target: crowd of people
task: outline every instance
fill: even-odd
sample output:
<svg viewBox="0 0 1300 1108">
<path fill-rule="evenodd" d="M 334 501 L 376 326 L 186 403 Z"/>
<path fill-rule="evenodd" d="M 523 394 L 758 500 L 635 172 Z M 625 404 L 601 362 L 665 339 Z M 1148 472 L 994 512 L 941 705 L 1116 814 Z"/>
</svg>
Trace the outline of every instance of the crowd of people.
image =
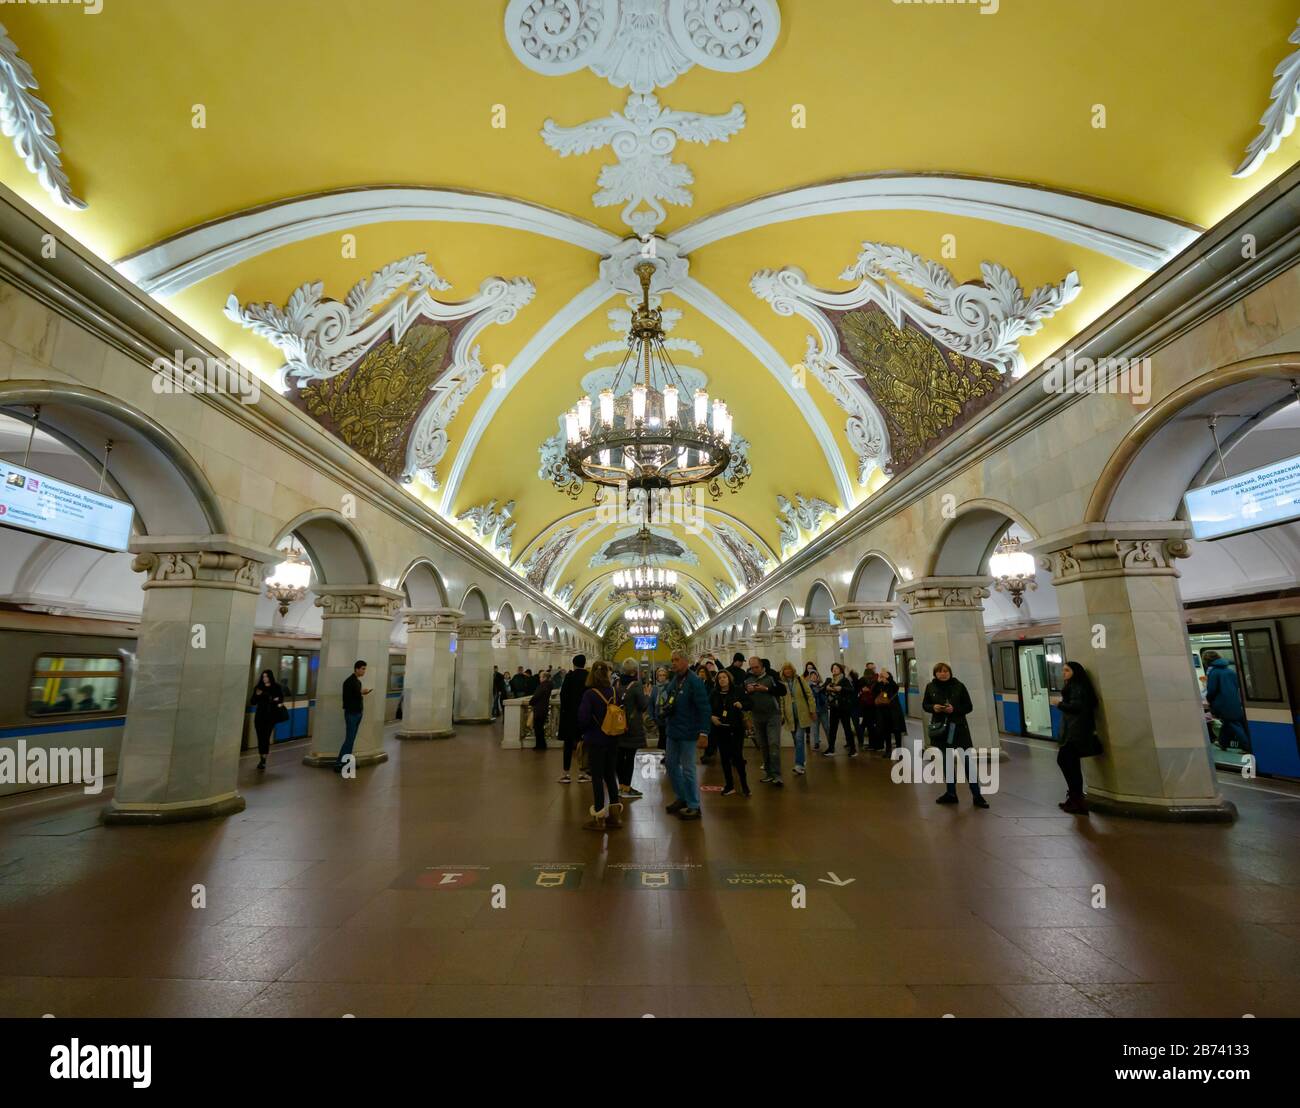
<svg viewBox="0 0 1300 1108">
<path fill-rule="evenodd" d="M 762 785 L 783 788 L 782 732 L 790 732 L 793 745 L 793 773 L 805 775 L 809 756 L 835 757 L 840 735 L 848 759 L 871 753 L 887 759 L 904 743 L 907 730 L 900 685 L 888 668 L 867 662 L 860 674 L 835 662 L 824 677 L 813 662 L 805 663 L 802 674 L 791 661 L 775 670 L 768 659 L 736 653 L 727 667 L 709 654 L 692 666 L 683 652 L 673 652 L 671 666 L 658 668 L 653 681 L 644 680 L 637 662 L 628 658 L 616 672 L 609 662 L 596 661 L 588 669 L 586 657 L 578 654 L 560 686 L 558 733 L 563 745 L 563 784 L 572 783 L 575 757 L 579 783 L 591 783 L 593 799 L 587 828 L 601 830 L 621 827 L 625 803 L 643 796 L 632 785 L 636 751 L 647 747 L 653 730 L 675 798 L 666 810 L 686 821 L 702 817 L 697 766 L 720 761 L 724 779 L 721 797 L 751 796 L 745 744 L 754 747 Z M 943 752 L 945 790 L 936 803 L 958 804 L 957 779 L 966 779 L 975 808 L 990 807 L 980 788 L 968 718 L 974 709 L 969 691 L 945 661 L 936 664 L 922 697 L 929 743 Z M 1057 760 L 1068 789 L 1060 808 L 1072 814 L 1087 814 L 1080 762 L 1103 752 L 1096 725 L 1098 701 L 1089 676 L 1077 662 L 1064 665 L 1061 748 Z M 545 749 L 544 728 L 553 684 L 544 679 L 533 696 L 536 749 Z"/>
</svg>

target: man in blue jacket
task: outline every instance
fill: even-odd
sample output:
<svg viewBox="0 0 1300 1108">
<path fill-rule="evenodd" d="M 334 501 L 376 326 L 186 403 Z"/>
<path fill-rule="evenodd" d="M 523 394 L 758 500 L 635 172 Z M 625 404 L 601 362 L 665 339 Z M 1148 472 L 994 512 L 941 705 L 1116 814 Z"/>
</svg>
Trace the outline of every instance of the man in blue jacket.
<svg viewBox="0 0 1300 1108">
<path fill-rule="evenodd" d="M 1207 668 L 1206 700 L 1214 716 L 1221 721 L 1219 744 L 1226 751 L 1235 737 L 1243 753 L 1250 753 L 1251 749 L 1237 675 L 1235 671 L 1217 651 L 1207 650 L 1201 656 Z"/>
<path fill-rule="evenodd" d="M 710 701 L 704 683 L 691 671 L 685 654 L 676 650 L 672 655 L 672 673 L 662 703 L 659 718 L 666 732 L 666 768 L 677 799 L 667 807 L 667 812 L 676 814 L 683 820 L 697 820 L 701 817 L 696 765 L 696 750 L 699 739 L 707 740 L 711 725 Z"/>
</svg>

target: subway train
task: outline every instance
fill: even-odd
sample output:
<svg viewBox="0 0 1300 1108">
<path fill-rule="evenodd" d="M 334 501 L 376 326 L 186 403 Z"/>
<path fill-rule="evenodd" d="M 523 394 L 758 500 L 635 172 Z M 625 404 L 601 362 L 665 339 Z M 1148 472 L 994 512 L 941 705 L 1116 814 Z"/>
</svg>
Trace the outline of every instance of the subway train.
<svg viewBox="0 0 1300 1108">
<path fill-rule="evenodd" d="M 137 627 L 131 624 L 8 610 L 0 612 L 0 654 L 6 678 L 0 685 L 0 743 L 8 744 L 23 740 L 27 751 L 37 748 L 102 747 L 104 775 L 115 775 L 134 677 Z M 276 727 L 273 740 L 278 743 L 309 737 L 312 733 L 320 643 L 319 639 L 257 634 L 251 650 L 246 695 L 249 702 L 257 675 L 270 668 L 285 689 L 289 719 Z M 385 722 L 400 718 L 406 659 L 401 649 L 391 647 L 385 696 Z M 46 782 L 0 782 L 0 796 L 46 787 Z M 240 750 L 257 748 L 251 707 L 247 708 Z"/>
<path fill-rule="evenodd" d="M 1186 611 L 1189 652 L 1203 690 L 1206 683 L 1204 653 L 1213 649 L 1236 670 L 1241 690 L 1250 745 L 1259 775 L 1300 779 L 1300 732 L 1295 707 L 1300 689 L 1300 598 L 1282 598 L 1267 605 L 1274 614 L 1264 615 L 1261 603 L 1188 605 Z M 1004 629 L 989 634 L 989 656 L 999 728 L 1008 735 L 1049 740 L 1059 738 L 1061 721 L 1058 708 L 1066 653 L 1059 624 L 1040 624 L 1029 627 Z M 907 674 L 905 712 L 920 720 L 921 694 L 929 674 L 918 674 L 913 642 L 895 641 L 895 674 Z M 1206 738 L 1217 766 L 1240 772 L 1246 754 L 1238 745 L 1225 742 L 1218 722 L 1206 709 Z"/>
<path fill-rule="evenodd" d="M 9 679 L 0 686 L 0 742 L 23 740 L 31 747 L 103 746 L 105 775 L 115 773 L 133 680 L 136 626 L 129 624 L 9 610 L 0 612 L 0 655 Z M 1187 606 L 1189 652 L 1203 681 L 1205 650 L 1215 649 L 1238 670 L 1257 773 L 1300 780 L 1300 747 L 1293 705 L 1300 690 L 1300 598 L 1279 598 L 1266 616 L 1258 603 Z M 1040 624 L 1030 627 L 997 630 L 989 634 L 990 665 L 998 720 L 1004 734 L 1049 740 L 1059 736 L 1061 670 L 1066 657 L 1059 624 Z M 277 726 L 275 742 L 286 742 L 312 734 L 320 639 L 257 634 L 250 655 L 247 696 L 262 669 L 271 669 L 288 692 L 289 720 Z M 895 675 L 905 675 L 905 712 L 918 720 L 926 675 L 919 674 L 913 641 L 895 640 Z M 391 647 L 384 713 L 388 723 L 399 718 L 405 674 L 405 652 Z M 1237 746 L 1220 747 L 1217 723 L 1206 716 L 1206 738 L 1218 766 L 1240 771 L 1244 754 Z M 42 783 L 0 782 L 0 796 L 42 787 Z M 241 750 L 256 748 L 250 708 L 241 739 Z M 861 668 L 857 659 L 846 659 L 852 668 Z"/>
</svg>

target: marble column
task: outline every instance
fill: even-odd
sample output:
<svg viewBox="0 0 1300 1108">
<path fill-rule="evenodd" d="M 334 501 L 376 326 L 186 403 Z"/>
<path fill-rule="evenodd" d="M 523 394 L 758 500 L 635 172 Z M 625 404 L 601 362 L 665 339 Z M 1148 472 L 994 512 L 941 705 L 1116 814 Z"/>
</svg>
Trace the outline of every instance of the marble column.
<svg viewBox="0 0 1300 1108">
<path fill-rule="evenodd" d="M 454 608 L 409 609 L 403 614 L 408 636 L 403 709 L 403 728 L 396 733 L 399 739 L 451 738 L 456 655 L 452 649 L 458 622 L 464 613 Z"/>
<path fill-rule="evenodd" d="M 488 620 L 461 620 L 455 637 L 456 649 L 454 722 L 490 723 L 492 719 L 492 672 L 495 664 L 508 680 L 514 669 L 505 670 L 504 650 L 496 650 L 493 645 L 494 623 Z"/>
<path fill-rule="evenodd" d="M 373 584 L 348 585 L 316 586 L 316 605 L 322 609 L 322 638 L 312 728 L 312 748 L 302 761 L 309 766 L 334 766 L 346 735 L 342 704 L 342 684 L 352 673 L 355 660 L 366 660 L 368 669 L 362 681 L 363 689 L 374 690 L 364 699 L 364 712 L 353 751 L 356 767 L 386 762 L 388 755 L 384 749 L 385 703 L 388 675 L 388 652 L 393 619 L 405 602 L 401 591 Z"/>
<path fill-rule="evenodd" d="M 861 673 L 867 662 L 874 662 L 878 666 L 885 665 L 893 671 L 894 660 L 893 622 L 897 604 L 889 601 L 844 604 L 833 609 L 835 616 L 840 621 L 842 634 L 847 637 L 848 645 L 842 652 L 844 665 Z M 829 670 L 821 670 L 825 675 Z"/>
<path fill-rule="evenodd" d="M 967 687 L 973 706 L 968 722 L 974 748 L 998 752 L 1001 759 L 1009 757 L 1001 745 L 996 713 L 988 646 L 983 619 L 983 600 L 988 596 L 992 578 L 978 576 L 923 577 L 901 586 L 898 590 L 912 616 L 913 632 L 921 694 L 932 675 L 933 666 L 942 660 L 950 666 L 954 676 Z M 888 657 L 892 664 L 892 641 Z"/>
<path fill-rule="evenodd" d="M 243 544 L 225 535 L 196 538 L 145 538 L 132 541 L 135 571 L 146 573 L 130 705 L 123 738 L 115 794 L 102 816 L 107 823 L 156 823 L 222 816 L 243 810 L 245 803 L 236 786 L 249 676 L 255 611 L 265 566 L 278 560 L 275 551 Z"/>
<path fill-rule="evenodd" d="M 756 633 L 751 636 L 746 653 L 747 657 L 754 656 L 761 658 L 766 657 L 775 664 L 775 660 L 771 654 L 773 639 L 772 632 Z"/>
<path fill-rule="evenodd" d="M 493 645 L 498 657 L 496 663 L 505 674 L 508 683 L 519 667 L 528 668 L 530 664 L 526 656 L 525 647 L 525 634 L 520 631 L 507 631 L 502 635 L 498 634 L 495 639 Z M 504 645 L 497 646 L 504 639 Z"/>
<path fill-rule="evenodd" d="M 1175 820 L 1232 820 L 1236 807 L 1221 797 L 1207 739 L 1199 687 L 1192 663 L 1175 560 L 1189 553 L 1185 523 L 1088 523 L 1026 545 L 1053 574 L 1067 656 L 1087 668 L 1100 699 L 1099 730 L 1105 753 L 1083 761 L 1089 804 L 1099 809 L 1126 815 Z"/>
<path fill-rule="evenodd" d="M 802 631 L 804 644 L 797 663 L 799 671 L 802 675 L 804 664 L 811 660 L 824 678 L 829 676 L 831 664 L 841 661 L 840 654 L 838 629 L 833 627 L 826 621 L 806 617 L 797 620 L 795 626 Z"/>
</svg>

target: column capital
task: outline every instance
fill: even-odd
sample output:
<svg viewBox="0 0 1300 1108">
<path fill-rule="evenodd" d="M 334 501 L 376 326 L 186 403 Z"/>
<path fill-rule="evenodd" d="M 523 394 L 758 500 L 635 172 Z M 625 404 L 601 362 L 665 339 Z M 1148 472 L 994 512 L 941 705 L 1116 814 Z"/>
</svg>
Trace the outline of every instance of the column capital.
<svg viewBox="0 0 1300 1108">
<path fill-rule="evenodd" d="M 1158 576 L 1180 576 L 1174 565 L 1176 559 L 1189 556 L 1189 524 L 1176 522 L 1110 522 L 1082 524 L 1024 545 L 1024 549 L 1038 556 L 1040 566 L 1052 572 L 1054 585 L 1117 577 Z"/>
<path fill-rule="evenodd" d="M 896 602 L 884 601 L 876 601 L 864 603 L 846 603 L 832 609 L 834 616 L 846 627 L 876 627 L 890 625 L 899 606 Z"/>
<path fill-rule="evenodd" d="M 460 620 L 457 630 L 458 639 L 465 640 L 472 640 L 476 639 L 485 640 L 492 638 L 495 625 L 492 620 Z"/>
<path fill-rule="evenodd" d="M 441 631 L 446 632 L 456 631 L 464 612 L 455 608 L 434 607 L 430 608 L 409 608 L 404 611 L 404 622 L 409 632 Z"/>
<path fill-rule="evenodd" d="M 828 620 L 822 620 L 810 617 L 801 617 L 795 621 L 795 626 L 803 628 L 805 637 L 824 636 L 832 636 L 836 634 L 836 629 L 832 627 Z"/>
<path fill-rule="evenodd" d="M 990 595 L 990 588 L 993 578 L 986 576 L 958 576 L 942 577 L 936 576 L 917 579 L 900 586 L 898 591 L 904 598 L 910 613 L 934 611 L 983 611 L 982 601 Z"/>
<path fill-rule="evenodd" d="M 132 540 L 129 548 L 135 555 L 132 565 L 134 571 L 147 573 L 144 589 L 164 587 L 229 589 L 255 594 L 260 593 L 265 567 L 281 559 L 281 555 L 273 549 L 249 544 L 227 535 L 142 537 Z"/>
<path fill-rule="evenodd" d="M 360 585 L 317 585 L 314 589 L 316 594 L 315 605 L 322 608 L 322 619 L 343 618 L 357 618 L 391 620 L 405 604 L 405 596 L 402 591 L 378 585 L 364 584 Z"/>
</svg>

